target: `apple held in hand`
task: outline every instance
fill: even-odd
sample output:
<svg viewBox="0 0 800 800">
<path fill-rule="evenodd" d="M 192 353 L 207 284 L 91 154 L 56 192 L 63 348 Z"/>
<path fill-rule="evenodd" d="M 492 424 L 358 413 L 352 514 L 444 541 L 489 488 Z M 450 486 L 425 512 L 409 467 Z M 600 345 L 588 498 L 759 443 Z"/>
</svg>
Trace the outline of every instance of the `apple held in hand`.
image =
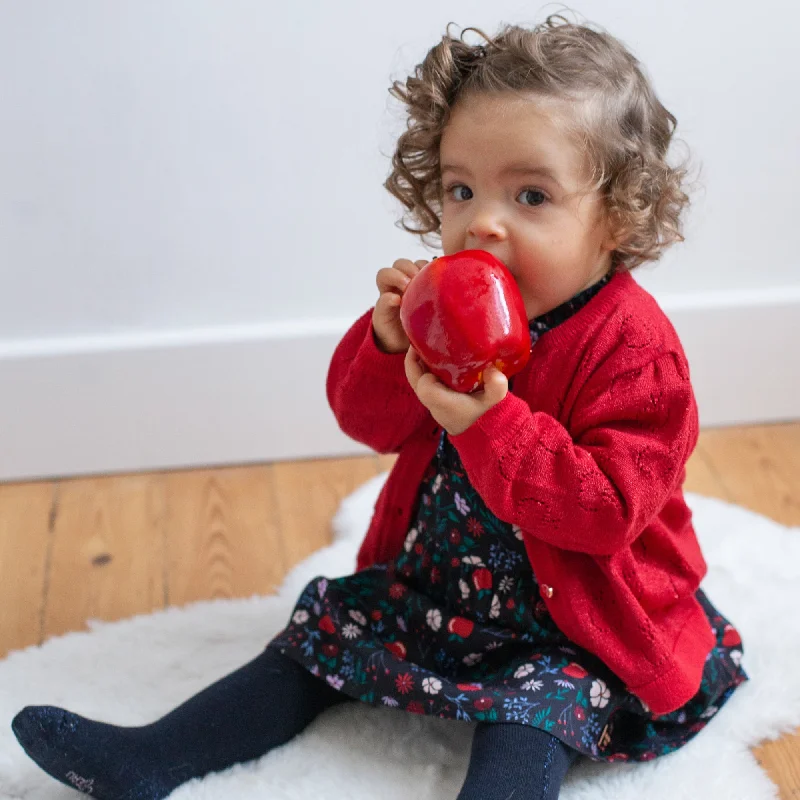
<svg viewBox="0 0 800 800">
<path fill-rule="evenodd" d="M 522 370 L 530 357 L 531 344 L 529 328 L 523 300 L 513 277 L 503 263 L 484 250 L 466 250 L 435 259 L 420 270 L 405 290 L 400 309 L 400 320 L 409 340 L 429 370 L 450 388 L 462 392 L 471 392 L 481 387 L 483 370 L 495 364 L 508 378 Z"/>
</svg>

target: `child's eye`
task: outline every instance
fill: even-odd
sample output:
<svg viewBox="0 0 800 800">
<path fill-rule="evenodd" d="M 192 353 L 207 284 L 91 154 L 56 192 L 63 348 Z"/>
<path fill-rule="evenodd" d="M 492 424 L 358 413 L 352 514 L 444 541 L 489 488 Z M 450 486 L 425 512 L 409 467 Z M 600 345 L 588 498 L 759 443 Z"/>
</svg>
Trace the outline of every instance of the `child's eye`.
<svg viewBox="0 0 800 800">
<path fill-rule="evenodd" d="M 548 199 L 543 191 L 536 189 L 524 189 L 518 197 L 525 198 L 522 203 L 534 207 L 543 205 Z"/>
<path fill-rule="evenodd" d="M 471 199 L 472 195 L 472 191 L 466 185 L 460 184 L 453 184 L 446 189 L 447 194 L 457 201 L 461 201 Z M 459 196 L 459 190 L 464 190 L 468 195 L 463 194 Z"/>
</svg>

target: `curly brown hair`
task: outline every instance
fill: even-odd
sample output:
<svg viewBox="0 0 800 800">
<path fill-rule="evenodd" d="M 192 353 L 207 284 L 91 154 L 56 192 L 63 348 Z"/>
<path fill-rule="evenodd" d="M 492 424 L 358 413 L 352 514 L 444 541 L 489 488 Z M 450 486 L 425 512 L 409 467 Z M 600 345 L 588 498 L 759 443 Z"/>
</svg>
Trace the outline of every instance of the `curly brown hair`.
<svg viewBox="0 0 800 800">
<path fill-rule="evenodd" d="M 440 43 L 433 47 L 405 82 L 395 81 L 388 92 L 407 106 L 407 128 L 399 137 L 385 188 L 408 209 L 398 225 L 429 244 L 441 244 L 442 186 L 439 157 L 440 140 L 456 102 L 468 94 L 509 92 L 568 101 L 572 111 L 569 130 L 586 154 L 591 178 L 586 190 L 600 190 L 619 246 L 614 255 L 615 269 L 628 270 L 659 258 L 666 247 L 683 239 L 680 216 L 689 199 L 683 186 L 687 171 L 685 164 L 670 166 L 665 159 L 677 124 L 675 117 L 661 104 L 637 59 L 615 37 L 587 25 L 573 23 L 558 14 L 531 28 L 505 24 L 493 38 L 476 28 L 465 28 L 457 39 L 450 35 L 450 22 Z M 469 44 L 463 40 L 469 30 L 481 35 L 486 44 Z"/>
</svg>

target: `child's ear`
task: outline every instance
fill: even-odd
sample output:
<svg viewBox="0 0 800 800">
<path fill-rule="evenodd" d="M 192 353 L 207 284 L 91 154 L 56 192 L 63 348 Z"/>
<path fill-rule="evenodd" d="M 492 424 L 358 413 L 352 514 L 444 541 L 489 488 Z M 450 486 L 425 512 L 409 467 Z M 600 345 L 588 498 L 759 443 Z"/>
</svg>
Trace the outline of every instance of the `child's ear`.
<svg viewBox="0 0 800 800">
<path fill-rule="evenodd" d="M 625 242 L 627 237 L 625 236 L 624 232 L 610 232 L 602 244 L 604 250 L 611 252 L 618 250 Z"/>
<path fill-rule="evenodd" d="M 608 211 L 604 213 L 605 238 L 602 245 L 604 249 L 610 252 L 617 250 L 627 242 L 630 231 L 629 227 L 623 223 L 619 216 L 612 211 Z"/>
</svg>

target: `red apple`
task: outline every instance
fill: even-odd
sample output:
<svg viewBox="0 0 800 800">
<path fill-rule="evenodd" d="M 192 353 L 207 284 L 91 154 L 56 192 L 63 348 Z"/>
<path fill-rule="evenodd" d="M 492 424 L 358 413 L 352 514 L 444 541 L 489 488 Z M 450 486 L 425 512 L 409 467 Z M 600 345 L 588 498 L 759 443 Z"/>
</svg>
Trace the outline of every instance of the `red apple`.
<svg viewBox="0 0 800 800">
<path fill-rule="evenodd" d="M 332 634 L 336 631 L 335 625 L 330 615 L 326 615 L 320 619 L 319 624 L 320 629 L 327 633 Z"/>
<path fill-rule="evenodd" d="M 485 568 L 481 568 L 474 571 L 472 575 L 472 580 L 475 587 L 478 591 L 491 589 L 493 584 L 493 576 L 491 571 Z"/>
<path fill-rule="evenodd" d="M 407 653 L 407 648 L 402 642 L 396 641 L 394 642 L 385 642 L 384 647 L 395 655 L 398 659 L 405 660 Z"/>
<path fill-rule="evenodd" d="M 469 619 L 461 617 L 454 617 L 449 620 L 447 627 L 448 632 L 457 635 L 462 638 L 468 638 L 472 634 L 474 627 L 474 623 Z"/>
<path fill-rule="evenodd" d="M 727 647 L 737 646 L 741 645 L 742 641 L 739 633 L 732 625 L 728 624 L 724 627 L 723 641 L 723 645 Z"/>
<path fill-rule="evenodd" d="M 400 309 L 401 323 L 411 343 L 429 370 L 448 386 L 456 391 L 469 392 L 480 388 L 484 370 L 493 364 L 508 377 L 520 372 L 527 363 L 531 348 L 530 334 L 523 300 L 513 277 L 503 263 L 484 250 L 466 250 L 435 259 L 420 270 L 405 290 Z"/>
<path fill-rule="evenodd" d="M 580 665 L 574 662 L 563 668 L 563 672 L 569 676 L 576 679 L 582 679 L 588 676 L 588 672 Z"/>
</svg>

